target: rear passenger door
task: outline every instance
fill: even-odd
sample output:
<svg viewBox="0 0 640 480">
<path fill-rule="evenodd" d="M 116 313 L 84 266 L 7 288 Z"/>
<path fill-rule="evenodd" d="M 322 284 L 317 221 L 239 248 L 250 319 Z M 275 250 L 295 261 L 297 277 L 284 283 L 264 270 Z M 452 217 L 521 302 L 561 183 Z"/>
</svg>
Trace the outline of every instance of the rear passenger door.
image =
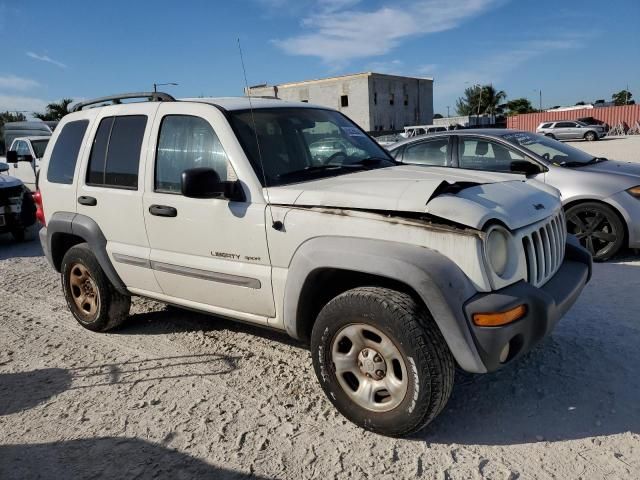
<svg viewBox="0 0 640 480">
<path fill-rule="evenodd" d="M 100 228 L 107 241 L 107 251 L 116 270 L 127 287 L 156 292 L 160 289 L 148 264 L 149 260 L 149 246 L 143 218 L 144 158 L 147 148 L 148 138 L 158 103 L 142 103 L 134 105 L 106 107 L 101 110 L 92 127 L 90 148 L 84 154 L 83 168 L 78 179 L 77 202 L 77 212 L 94 220 Z"/>
<path fill-rule="evenodd" d="M 265 225 L 266 206 L 263 201 L 232 201 L 220 198 L 201 199 L 184 197 L 181 193 L 181 175 L 184 170 L 199 167 L 214 168 L 222 180 L 236 180 L 236 174 L 227 152 L 234 150 L 230 142 L 237 142 L 223 114 L 211 105 L 193 103 L 167 102 L 161 104 L 154 125 L 152 134 L 153 142 L 150 146 L 144 202 L 144 214 L 151 250 L 151 266 L 167 300 L 176 299 L 182 304 L 199 308 L 209 306 L 208 310 L 220 313 L 233 312 L 235 318 L 242 312 L 247 320 L 266 323 L 266 317 L 274 317 L 275 309 L 271 284 L 271 267 L 267 245 Z"/>
<path fill-rule="evenodd" d="M 564 140 L 574 138 L 576 128 L 576 124 L 573 122 L 559 122 L 555 124 L 554 132 L 553 132 L 557 139 L 562 139 Z"/>
</svg>

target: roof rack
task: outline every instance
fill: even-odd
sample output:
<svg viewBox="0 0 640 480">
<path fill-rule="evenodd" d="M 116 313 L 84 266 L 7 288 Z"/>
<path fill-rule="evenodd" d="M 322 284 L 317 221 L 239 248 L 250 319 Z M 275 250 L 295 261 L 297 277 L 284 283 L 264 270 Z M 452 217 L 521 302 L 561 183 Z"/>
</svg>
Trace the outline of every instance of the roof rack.
<svg viewBox="0 0 640 480">
<path fill-rule="evenodd" d="M 155 102 L 164 101 L 175 101 L 174 97 L 166 93 L 160 92 L 138 92 L 134 93 L 125 93 L 102 97 L 80 102 L 76 104 L 72 107 L 71 112 L 77 112 L 88 106 L 110 102 L 115 105 L 121 103 L 121 100 L 128 99 L 147 99 L 147 101 Z"/>
</svg>

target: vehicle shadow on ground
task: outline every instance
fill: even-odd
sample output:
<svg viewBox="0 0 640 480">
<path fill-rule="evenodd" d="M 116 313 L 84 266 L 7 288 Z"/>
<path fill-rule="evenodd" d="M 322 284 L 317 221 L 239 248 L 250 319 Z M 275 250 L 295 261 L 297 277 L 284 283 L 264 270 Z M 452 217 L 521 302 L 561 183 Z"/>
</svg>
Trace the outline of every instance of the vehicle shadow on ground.
<svg viewBox="0 0 640 480">
<path fill-rule="evenodd" d="M 66 391 L 129 384 L 157 383 L 179 378 L 201 378 L 227 374 L 238 368 L 239 357 L 214 354 L 201 354 L 135 360 L 74 367 L 66 369 L 51 368 L 15 373 L 0 373 L 0 416 L 18 413 L 35 407 Z"/>
<path fill-rule="evenodd" d="M 517 362 L 497 372 L 485 375 L 458 374 L 451 399 L 438 418 L 414 438 L 431 443 L 503 445 L 534 442 L 543 439 L 549 442 L 631 432 L 640 434 L 640 383 L 636 375 L 640 370 L 640 324 L 637 320 L 637 302 L 634 297 L 640 289 L 640 266 L 607 263 L 594 266 L 594 277 L 575 306 L 560 323 L 553 334 Z"/>
<path fill-rule="evenodd" d="M 39 241 L 36 239 L 23 242 L 16 242 L 10 234 L 0 234 L 0 260 L 3 260 L 11 258 L 24 257 L 34 257 L 43 256 L 43 252 Z"/>
<path fill-rule="evenodd" d="M 27 445 L 0 445 L 0 477 L 4 480 L 14 480 L 29 478 L 55 478 L 69 480 L 92 478 L 119 479 L 134 478 L 206 479 L 219 480 L 262 479 L 266 478 L 213 466 L 201 460 L 166 447 L 135 438 L 102 437 L 93 439 L 86 439 Z"/>
<path fill-rule="evenodd" d="M 227 319 L 210 314 L 196 312 L 172 306 L 158 304 L 159 310 L 141 313 L 136 313 L 132 310 L 130 318 L 118 329 L 113 331 L 113 334 L 134 335 L 164 335 L 174 333 L 179 333 L 201 331 L 205 333 L 213 333 L 224 330 L 258 336 L 271 341 L 275 341 L 295 348 L 308 349 L 304 344 L 290 337 L 285 333 L 251 324 Z"/>
<path fill-rule="evenodd" d="M 0 416 L 7 415 L 27 410 L 45 402 L 54 396 L 68 389 L 72 382 L 72 375 L 68 370 L 57 368 L 47 368 L 28 372 L 8 373 L 0 373 Z"/>
</svg>

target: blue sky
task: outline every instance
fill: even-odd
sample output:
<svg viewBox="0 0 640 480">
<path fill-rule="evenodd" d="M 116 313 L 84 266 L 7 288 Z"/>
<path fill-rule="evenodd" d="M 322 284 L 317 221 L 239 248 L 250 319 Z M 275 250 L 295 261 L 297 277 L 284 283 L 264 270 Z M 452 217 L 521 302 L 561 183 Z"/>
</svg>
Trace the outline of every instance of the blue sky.
<svg viewBox="0 0 640 480">
<path fill-rule="evenodd" d="M 177 82 L 180 86 L 165 89 L 176 96 L 212 96 L 241 95 L 244 82 L 237 47 L 237 38 L 241 38 L 249 83 L 278 83 L 366 71 L 433 77 L 435 111 L 445 114 L 448 104 L 454 114 L 455 102 L 466 86 L 481 82 L 505 90 L 510 98 L 529 97 L 537 107 L 538 89 L 542 89 L 544 107 L 607 98 L 627 85 L 640 100 L 640 0 L 432 0 L 394 1 L 334 0 L 136 1 L 44 0 L 0 0 L 0 110 L 41 110 L 47 102 L 65 97 L 81 99 L 128 91 L 150 90 L 154 82 Z"/>
</svg>

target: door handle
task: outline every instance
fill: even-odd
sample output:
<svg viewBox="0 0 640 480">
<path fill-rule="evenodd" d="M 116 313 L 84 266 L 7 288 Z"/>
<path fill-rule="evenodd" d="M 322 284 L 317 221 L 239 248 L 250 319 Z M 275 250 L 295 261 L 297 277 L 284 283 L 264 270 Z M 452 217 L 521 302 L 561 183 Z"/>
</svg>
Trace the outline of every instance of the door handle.
<svg viewBox="0 0 640 480">
<path fill-rule="evenodd" d="M 97 199 L 93 197 L 89 196 L 82 196 L 78 197 L 78 203 L 82 205 L 89 206 L 96 206 L 97 204 Z"/>
<path fill-rule="evenodd" d="M 169 206 L 159 205 L 150 205 L 149 210 L 150 214 L 155 216 L 172 217 L 177 217 L 177 209 L 173 207 Z"/>
</svg>

